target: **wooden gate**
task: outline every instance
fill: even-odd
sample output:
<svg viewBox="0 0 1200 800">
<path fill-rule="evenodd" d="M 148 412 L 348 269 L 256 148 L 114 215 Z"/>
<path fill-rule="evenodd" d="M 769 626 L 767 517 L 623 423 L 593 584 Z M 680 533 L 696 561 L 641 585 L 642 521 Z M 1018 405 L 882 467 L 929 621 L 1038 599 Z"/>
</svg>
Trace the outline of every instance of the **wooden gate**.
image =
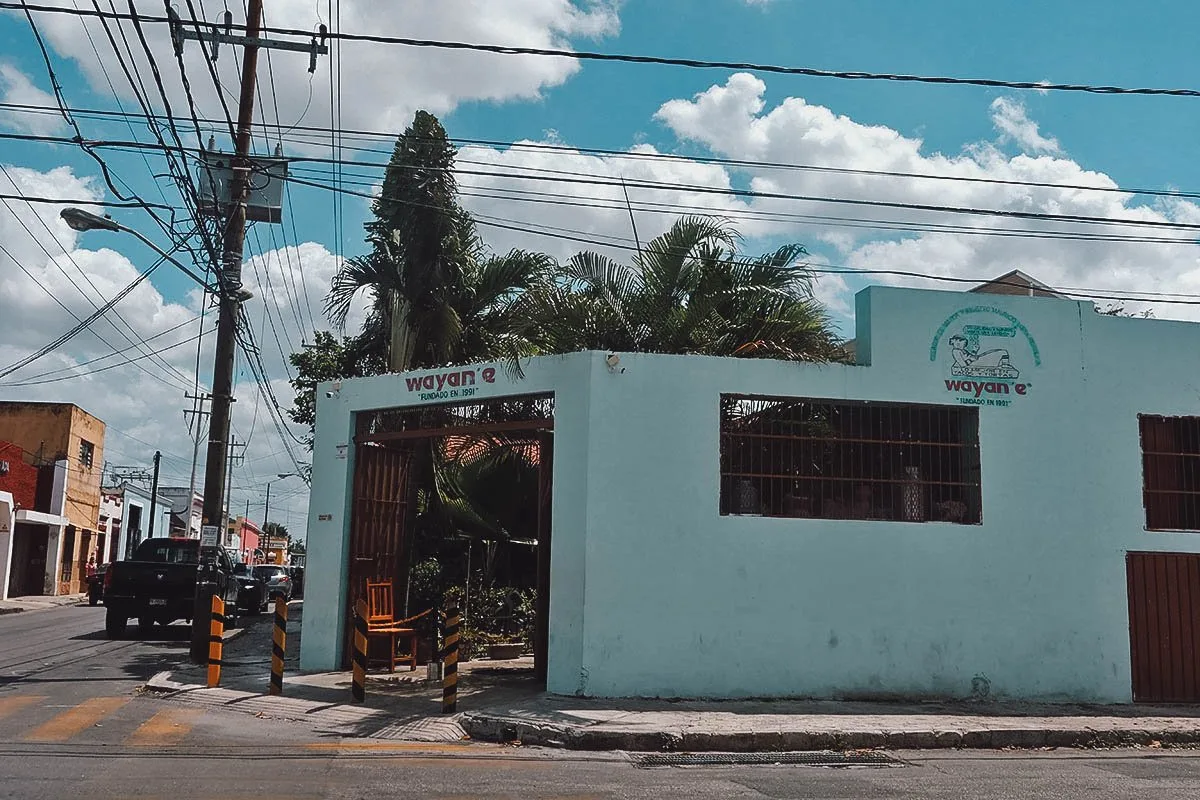
<svg viewBox="0 0 1200 800">
<path fill-rule="evenodd" d="M 404 578 L 401 562 L 405 545 L 405 525 L 409 495 L 408 488 L 412 449 L 373 443 L 363 443 L 356 446 L 354 473 L 349 562 L 349 580 L 347 588 L 347 619 L 345 645 L 343 649 L 343 667 L 349 667 L 352 650 L 353 612 L 357 601 L 365 597 L 365 585 L 368 580 L 391 580 L 396 588 Z"/>
<path fill-rule="evenodd" d="M 1134 702 L 1200 702 L 1200 554 L 1160 553 L 1128 553 L 1127 558 L 1133 696 Z"/>
</svg>

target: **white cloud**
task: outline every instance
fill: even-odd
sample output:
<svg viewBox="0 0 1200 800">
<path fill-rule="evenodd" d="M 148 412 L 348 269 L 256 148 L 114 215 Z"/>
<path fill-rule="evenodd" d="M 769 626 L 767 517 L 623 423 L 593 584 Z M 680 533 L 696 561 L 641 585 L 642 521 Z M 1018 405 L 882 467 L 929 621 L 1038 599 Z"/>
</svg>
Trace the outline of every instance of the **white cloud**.
<svg viewBox="0 0 1200 800">
<path fill-rule="evenodd" d="M 441 116 L 470 101 L 498 102 L 537 99 L 545 89 L 562 84 L 578 71 L 579 63 L 569 59 L 433 49 L 358 41 L 331 42 L 331 55 L 320 57 L 310 90 L 307 53 L 275 51 L 259 60 L 260 91 L 273 97 L 260 105 L 269 122 L 274 122 L 276 101 L 279 120 L 288 127 L 298 122 L 306 106 L 305 125 L 328 126 L 330 119 L 329 82 L 335 64 L 341 64 L 341 128 L 402 131 L 418 108 Z M 501 3 L 476 0 L 407 0 L 403 3 L 374 0 L 345 0 L 341 4 L 341 30 L 379 35 L 544 48 L 570 48 L 572 39 L 605 36 L 619 30 L 617 3 L 604 0 L 579 4 L 566 0 L 507 0 Z M 93 18 L 43 13 L 38 21 L 56 52 L 77 62 L 97 93 L 110 94 L 106 69 L 123 97 L 133 97 L 99 21 Z M 314 31 L 319 23 L 330 24 L 326 5 L 308 0 L 278 0 L 267 5 L 266 24 L 271 27 Z M 224 120 L 224 112 L 198 42 L 188 41 L 185 46 L 186 71 L 203 116 Z M 186 108 L 179 70 L 166 25 L 142 25 L 174 105 Z M 228 92 L 226 103 L 237 95 L 241 50 L 224 46 L 215 66 Z M 120 22 L 136 53 L 135 61 L 142 74 L 150 75 L 148 60 L 130 23 Z M 242 3 L 229 4 L 236 24 L 244 22 Z M 310 134 L 314 148 L 328 145 L 328 135 Z M 98 57 L 82 34 L 85 26 L 99 49 Z M 53 0 L 56 5 L 73 6 L 73 0 Z M 209 4 L 210 15 L 225 9 Z M 186 19 L 188 5 L 176 4 Z"/>
<path fill-rule="evenodd" d="M 832 227 L 800 222 L 776 227 L 779 234 L 829 241 L 844 264 L 863 269 L 895 269 L 983 280 L 1018 267 L 1053 285 L 1103 290 L 1196 292 L 1200 278 L 1200 266 L 1194 245 L 1169 243 L 1165 239 L 1189 239 L 1189 233 L 1110 224 L 1085 226 L 1032 220 L 831 203 L 834 198 L 1102 218 L 1122 221 L 1195 222 L 1200 208 L 1191 201 L 1135 202 L 1126 194 L 1104 190 L 1118 187 L 1112 178 L 1069 159 L 1045 154 L 1059 143 L 1042 136 L 1022 108 L 1005 101 L 990 110 L 1023 139 L 1022 146 L 1044 154 L 1008 156 L 986 143 L 968 144 L 960 154 L 926 153 L 923 143 L 884 126 L 863 124 L 792 96 L 765 110 L 762 96 L 766 86 L 754 76 L 740 74 L 691 98 L 666 102 L 656 116 L 679 136 L 701 143 L 722 156 L 807 165 L 807 170 L 746 169 L 754 188 L 810 197 L 812 201 L 755 201 L 752 207 L 837 217 L 842 223 L 874 226 L 876 230 Z M 1099 242 L 1046 237 L 1051 231 L 1146 237 L 1150 242 Z M 933 224 L 960 226 L 954 231 L 886 232 L 878 228 L 926 226 Z M 1162 306 L 1158 316 L 1190 317 L 1194 313 L 1184 306 Z M 870 170 L 903 173 L 908 177 L 831 172 L 835 170 Z M 895 281 L 885 276 L 867 276 L 870 282 Z M 968 180 L 930 180 L 932 174 Z M 1002 180 L 1051 185 L 1008 185 Z M 1087 188 L 1058 188 L 1052 184 L 1066 184 Z M 1006 231 L 1008 236 L 978 235 Z M 849 217 L 869 221 L 849 223 Z"/>
<path fill-rule="evenodd" d="M 1046 137 L 1041 134 L 1037 123 L 1029 119 L 1024 104 L 1011 98 L 999 97 L 991 103 L 992 120 L 994 125 L 1001 133 L 1003 140 L 1012 140 L 1027 153 L 1059 155 L 1063 152 L 1058 141 L 1053 137 Z"/>
<path fill-rule="evenodd" d="M 38 88 L 27 75 L 11 63 L 0 61 L 0 102 L 8 104 L 47 106 L 55 107 L 56 103 L 54 96 Z M 58 132 L 65 127 L 65 120 L 55 112 L 43 113 L 24 113 L 6 109 L 0 111 L 0 125 L 20 132 L 38 135 L 50 135 Z"/>
<path fill-rule="evenodd" d="M 966 143 L 959 153 L 928 152 L 924 142 L 884 125 L 865 123 L 792 96 L 769 108 L 764 103 L 765 82 L 744 72 L 693 96 L 664 102 L 655 117 L 680 139 L 727 158 L 804 166 L 796 169 L 706 164 L 690 160 L 637 160 L 572 152 L 468 149 L 459 158 L 508 171 L 555 170 L 561 175 L 664 183 L 667 190 L 629 189 L 634 204 L 661 203 L 670 207 L 636 213 L 642 241 L 666 228 L 676 216 L 689 210 L 723 214 L 735 220 L 754 248 L 785 240 L 800 241 L 814 253 L 813 263 L 829 262 L 865 270 L 900 270 L 982 281 L 1018 267 L 1056 286 L 1125 291 L 1200 292 L 1200 266 L 1194 245 L 1164 241 L 1189 238 L 1187 232 L 1111 224 L 1084 226 L 1044 220 L 953 213 L 876 205 L 886 203 L 1091 217 L 1123 221 L 1198 223 L 1200 206 L 1187 200 L 1144 202 L 1117 191 L 1114 179 L 1068 158 L 1053 139 L 1026 139 L 1027 149 L 1037 144 L 1043 153 L 1008 155 L 989 142 Z M 536 225 L 584 231 L 587 237 L 631 246 L 630 224 L 620 187 L 465 176 L 460 180 L 468 194 L 485 191 L 495 197 L 464 197 L 473 212 Z M 945 288 L 956 285 L 871 274 L 849 282 L 839 276 L 823 276 L 817 292 L 836 314 L 849 313 L 847 290 L 862 283 L 900 282 Z M 484 227 L 486 239 L 501 248 L 520 246 L 545 249 L 562 258 L 592 245 Z M 702 193 L 691 187 L 726 188 L 748 184 L 756 190 L 807 199 L 740 198 Z M 1053 232 L 1148 238 L 1149 242 L 1052 239 Z M 544 192 L 544 204 L 518 200 L 497 188 Z M 1160 317 L 1190 317 L 1191 307 L 1163 305 L 1155 310 Z M 1022 119 L 1036 132 L 1036 123 L 1009 106 L 1000 108 L 1008 121 Z M 613 256 L 628 257 L 628 249 L 610 248 Z M 1057 158 L 1045 152 L 1051 142 L 1060 149 Z"/>
<path fill-rule="evenodd" d="M 163 451 L 163 484 L 187 485 L 193 446 L 183 421 L 184 393 L 193 387 L 200 308 L 194 295 L 182 302 L 168 302 L 150 280 L 140 284 L 109 313 L 64 345 L 0 381 L 0 391 L 6 399 L 73 402 L 108 423 L 104 458 L 114 464 L 147 466 L 155 449 Z M 58 205 L 0 201 L 0 240 L 8 254 L 0 252 L 0 313 L 6 334 L 0 340 L 0 369 L 14 363 L 61 335 L 136 278 L 139 270 L 123 255 L 108 247 L 88 248 L 89 238 L 120 247 L 125 240 L 100 234 L 80 235 L 61 222 Z M 233 510 L 241 512 L 247 497 L 259 505 L 251 511 L 260 514 L 264 480 L 294 469 L 248 370 L 239 369 L 233 424 L 240 439 L 250 439 L 245 465 L 234 469 Z M 44 172 L 6 165 L 11 181 L 0 172 L 0 192 L 96 199 L 103 197 L 96 181 L 77 176 L 65 167 Z M 276 396 L 286 410 L 293 396 L 280 355 L 268 330 L 260 329 L 263 303 L 281 304 L 279 296 L 262 292 L 247 308 Z M 322 247 L 306 242 L 290 254 L 310 271 L 308 288 L 320 323 L 318 304 L 327 286 L 336 259 Z M 272 495 L 273 517 L 303 535 L 307 495 Z M 214 313 L 206 314 L 204 346 L 200 355 L 202 390 L 211 372 Z M 272 278 L 280 287 L 287 261 L 268 253 L 257 260 L 271 265 Z M 297 338 L 283 335 L 285 352 L 299 346 Z M 292 450 L 304 461 L 309 455 L 293 441 Z M 145 353 L 164 350 L 153 359 Z M 138 365 L 120 363 L 135 357 Z M 120 356 L 112 355 L 114 349 L 128 351 Z M 199 465 L 203 476 L 203 448 Z"/>
</svg>

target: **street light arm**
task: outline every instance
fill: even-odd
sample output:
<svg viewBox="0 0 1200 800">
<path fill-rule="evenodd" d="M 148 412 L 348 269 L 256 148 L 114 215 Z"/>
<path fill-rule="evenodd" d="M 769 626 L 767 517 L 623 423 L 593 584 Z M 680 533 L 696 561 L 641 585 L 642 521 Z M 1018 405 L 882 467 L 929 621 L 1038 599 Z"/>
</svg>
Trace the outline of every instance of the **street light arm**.
<svg viewBox="0 0 1200 800">
<path fill-rule="evenodd" d="M 154 242 L 137 230 L 121 224 L 106 216 L 101 216 L 77 208 L 67 207 L 60 212 L 61 218 L 74 230 L 81 232 L 92 230 L 105 230 L 115 232 L 124 232 L 132 234 L 163 258 L 171 263 L 209 292 L 215 294 L 220 293 L 186 266 L 158 246 Z"/>
<path fill-rule="evenodd" d="M 214 294 L 218 293 L 216 289 L 208 284 L 202 278 L 158 246 L 150 239 L 135 229 L 117 223 L 117 229 L 132 234 L 159 255 L 171 263 L 209 292 Z"/>
</svg>

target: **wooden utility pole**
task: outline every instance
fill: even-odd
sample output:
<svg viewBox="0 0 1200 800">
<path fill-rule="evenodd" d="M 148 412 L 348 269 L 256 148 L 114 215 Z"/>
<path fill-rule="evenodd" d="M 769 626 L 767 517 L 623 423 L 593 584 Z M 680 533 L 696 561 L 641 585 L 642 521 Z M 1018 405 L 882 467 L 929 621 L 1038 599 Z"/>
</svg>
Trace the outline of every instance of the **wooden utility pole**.
<svg viewBox="0 0 1200 800">
<path fill-rule="evenodd" d="M 247 15 L 233 168 L 230 186 L 231 213 L 225 228 L 219 285 L 218 322 L 202 512 L 202 526 L 224 525 L 224 490 L 230 427 L 237 317 L 241 302 L 240 291 L 246 220 L 246 204 L 249 186 L 252 126 L 263 0 L 249 0 Z M 219 545 L 206 547 L 202 536 L 201 561 L 197 576 L 192 632 L 191 658 L 196 663 L 207 663 L 211 599 L 217 583 L 217 550 Z"/>
<path fill-rule="evenodd" d="M 155 519 L 157 515 L 157 505 L 160 471 L 161 452 L 156 450 L 153 460 L 153 477 L 151 489 L 150 516 L 148 524 L 148 538 L 154 537 Z"/>
<path fill-rule="evenodd" d="M 185 39 L 211 44 L 211 58 L 215 60 L 220 43 L 243 46 L 240 95 L 233 153 L 228 176 L 228 197 L 212 176 L 221 169 L 222 156 L 200 148 L 207 184 L 202 180 L 202 195 L 210 191 L 213 197 L 201 197 L 200 211 L 224 217 L 222 257 L 218 270 L 218 321 L 203 495 L 200 561 L 197 578 L 190 653 L 194 663 L 207 663 L 212 596 L 218 581 L 218 555 L 225 518 L 231 405 L 238 316 L 242 303 L 251 295 L 242 287 L 242 267 L 247 218 L 274 223 L 281 223 L 281 201 L 251 202 L 251 172 L 255 169 L 268 176 L 266 187 L 286 177 L 286 161 L 281 156 L 269 161 L 250 157 L 258 54 L 261 47 L 310 53 L 309 73 L 315 72 L 318 55 L 328 54 L 326 26 L 322 25 L 308 44 L 261 38 L 263 0 L 248 0 L 244 35 L 232 34 L 232 13 L 225 11 L 222 25 L 193 20 L 189 29 L 168 1 L 166 7 L 175 53 L 181 57 Z M 202 413 L 203 400 L 199 400 L 200 408 L 193 413 Z M 260 193 L 264 187 L 258 185 L 253 192 Z"/>
</svg>

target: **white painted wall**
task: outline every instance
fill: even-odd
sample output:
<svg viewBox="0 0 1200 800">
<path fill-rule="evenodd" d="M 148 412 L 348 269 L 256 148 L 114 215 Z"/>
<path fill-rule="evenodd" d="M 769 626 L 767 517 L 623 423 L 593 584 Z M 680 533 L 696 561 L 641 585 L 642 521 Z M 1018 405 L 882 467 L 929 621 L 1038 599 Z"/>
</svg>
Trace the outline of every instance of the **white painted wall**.
<svg viewBox="0 0 1200 800">
<path fill-rule="evenodd" d="M 0 491 L 0 600 L 7 600 L 9 594 L 8 589 L 9 577 L 11 569 L 12 547 L 15 526 L 14 511 L 14 500 L 11 493 Z"/>
<path fill-rule="evenodd" d="M 1131 698 L 1125 555 L 1130 550 L 1200 551 L 1200 534 L 1145 532 L 1137 413 L 1200 414 L 1200 325 L 1107 317 L 1071 301 L 875 287 L 858 297 L 859 358 L 867 366 L 811 365 L 751 360 L 621 354 L 623 372 L 606 369 L 603 352 L 534 359 L 524 380 L 486 387 L 489 394 L 555 391 L 556 415 L 549 690 L 604 696 L 967 696 L 978 677 L 995 696 L 1128 702 Z M 1006 407 L 980 407 L 983 525 L 719 516 L 718 401 L 722 393 L 954 404 L 946 339 L 963 321 L 984 322 L 992 312 L 978 312 L 941 329 L 956 312 L 973 307 L 999 308 L 1019 320 L 1035 340 L 1040 366 L 1021 336 L 1005 343 L 1029 390 Z M 353 411 L 423 403 L 399 375 L 344 382 L 330 400 L 319 390 L 302 667 L 333 669 L 341 641 L 352 447 L 339 459 L 337 446 L 350 442 Z"/>
</svg>

